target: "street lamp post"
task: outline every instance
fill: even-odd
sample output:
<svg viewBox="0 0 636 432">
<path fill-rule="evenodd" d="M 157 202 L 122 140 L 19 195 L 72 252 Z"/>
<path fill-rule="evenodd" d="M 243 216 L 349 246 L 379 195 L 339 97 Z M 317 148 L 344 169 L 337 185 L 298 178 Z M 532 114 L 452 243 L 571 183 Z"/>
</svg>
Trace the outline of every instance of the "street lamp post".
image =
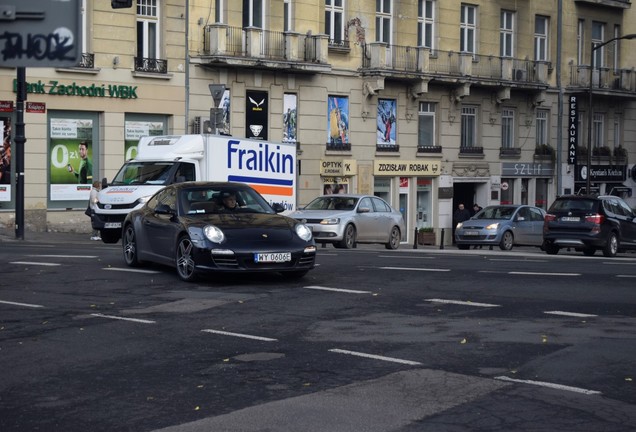
<svg viewBox="0 0 636 432">
<path fill-rule="evenodd" d="M 592 148 L 592 133 L 593 111 L 593 81 L 594 59 L 594 55 L 595 51 L 612 42 L 625 39 L 636 39 L 636 34 L 629 34 L 624 36 L 614 38 L 600 44 L 591 43 L 590 58 L 590 74 L 589 78 L 588 101 L 589 112 L 588 117 L 587 155 L 586 168 L 587 171 L 586 176 L 586 194 L 591 194 L 591 170 Z M 599 69 L 599 84 L 600 82 L 600 67 Z"/>
</svg>

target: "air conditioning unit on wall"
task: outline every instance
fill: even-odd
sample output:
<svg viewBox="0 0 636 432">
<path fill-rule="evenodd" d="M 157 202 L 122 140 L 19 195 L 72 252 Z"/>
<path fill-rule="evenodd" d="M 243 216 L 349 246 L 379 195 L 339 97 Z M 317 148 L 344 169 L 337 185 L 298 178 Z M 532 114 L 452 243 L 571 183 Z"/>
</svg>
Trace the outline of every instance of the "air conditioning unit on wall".
<svg viewBox="0 0 636 432">
<path fill-rule="evenodd" d="M 200 116 L 196 116 L 192 122 L 191 133 L 194 134 L 207 134 L 212 133 L 212 129 L 209 120 L 205 120 Z"/>
<path fill-rule="evenodd" d="M 513 80 L 518 81 L 527 81 L 527 70 L 523 69 L 514 69 L 513 68 L 512 73 Z"/>
</svg>

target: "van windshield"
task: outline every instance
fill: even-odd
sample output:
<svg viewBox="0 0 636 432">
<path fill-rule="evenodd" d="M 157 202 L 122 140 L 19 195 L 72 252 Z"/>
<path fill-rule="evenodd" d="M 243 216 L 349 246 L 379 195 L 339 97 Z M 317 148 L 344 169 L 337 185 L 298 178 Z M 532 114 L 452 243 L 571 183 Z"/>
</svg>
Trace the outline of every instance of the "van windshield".
<svg viewBox="0 0 636 432">
<path fill-rule="evenodd" d="M 111 185 L 166 185 L 170 183 L 174 180 L 171 175 L 172 169 L 176 164 L 172 162 L 128 162 L 122 167 L 113 180 Z"/>
</svg>

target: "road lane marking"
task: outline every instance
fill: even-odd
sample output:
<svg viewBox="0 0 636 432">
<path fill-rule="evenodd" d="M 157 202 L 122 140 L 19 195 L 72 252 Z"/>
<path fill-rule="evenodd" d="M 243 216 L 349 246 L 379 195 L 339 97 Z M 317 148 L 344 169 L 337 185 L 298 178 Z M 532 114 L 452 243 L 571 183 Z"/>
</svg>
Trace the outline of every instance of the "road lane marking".
<svg viewBox="0 0 636 432">
<path fill-rule="evenodd" d="M 440 269 L 420 268 L 396 267 L 378 267 L 379 269 L 388 270 L 397 270 L 418 271 L 439 272 L 450 272 L 450 269 Z"/>
<path fill-rule="evenodd" d="M 83 259 L 81 258 L 88 259 L 94 259 L 99 258 L 99 256 L 81 255 L 55 255 L 51 254 L 45 255 L 40 254 L 38 255 L 28 255 L 26 256 L 35 257 L 56 258 L 74 258 Z"/>
<path fill-rule="evenodd" d="M 579 273 L 563 273 L 541 272 L 522 272 L 515 271 L 511 272 L 508 272 L 508 274 L 513 275 L 529 275 L 548 276 L 581 276 L 581 274 Z"/>
<path fill-rule="evenodd" d="M 507 262 L 521 262 L 526 263 L 530 262 L 537 263 L 544 263 L 549 261 L 550 260 L 532 259 L 502 259 L 488 258 L 488 261 Z"/>
<path fill-rule="evenodd" d="M 368 291 L 356 290 L 344 289 L 336 288 L 332 288 L 320 286 L 306 286 L 302 288 L 308 289 L 319 290 L 338 292 L 346 293 L 359 294 L 370 294 L 373 292 Z"/>
<path fill-rule="evenodd" d="M 101 269 L 104 270 L 116 271 L 129 272 L 139 273 L 150 274 L 154 274 L 161 273 L 160 271 L 146 270 L 141 269 L 123 268 L 109 267 L 105 267 Z"/>
<path fill-rule="evenodd" d="M 42 308 L 45 306 L 35 304 L 21 303 L 17 302 L 5 301 L 0 300 L 0 303 L 3 304 L 18 306 L 28 307 L 35 308 Z"/>
<path fill-rule="evenodd" d="M 621 278 L 636 278 L 636 275 L 616 275 L 616 277 Z"/>
<path fill-rule="evenodd" d="M 592 317 L 596 317 L 599 315 L 591 314 L 587 314 L 570 312 L 562 311 L 544 311 L 544 314 L 557 315 L 575 317 L 585 318 Z"/>
<path fill-rule="evenodd" d="M 427 299 L 424 301 L 439 303 L 451 304 L 471 306 L 480 307 L 499 307 L 502 305 L 483 303 L 467 301 L 450 300 L 444 299 Z"/>
<path fill-rule="evenodd" d="M 277 341 L 277 339 L 270 338 L 259 336 L 245 334 L 229 332 L 217 330 L 209 329 L 203 329 L 202 332 L 217 334 L 221 335 L 237 337 L 257 340 L 270 342 L 273 341 Z"/>
<path fill-rule="evenodd" d="M 147 320 L 132 318 L 123 317 L 108 315 L 98 313 L 94 313 L 89 315 L 91 315 L 91 316 L 104 318 L 118 320 L 129 321 L 139 323 L 150 324 L 154 324 L 157 322 L 152 320 Z"/>
<path fill-rule="evenodd" d="M 26 265 L 43 266 L 59 266 L 62 264 L 56 263 L 48 263 L 38 262 L 18 261 L 13 261 L 15 262 L 10 262 L 10 264 Z"/>
<path fill-rule="evenodd" d="M 385 361 L 403 364 L 416 366 L 423 364 L 419 362 L 401 359 L 365 353 L 346 350 L 338 349 L 329 349 L 328 351 L 330 352 L 349 355 L 366 358 Z"/>
<path fill-rule="evenodd" d="M 591 390 L 575 387 L 552 383 L 539 381 L 515 379 L 504 376 L 499 376 L 494 378 L 498 380 L 511 382 L 528 384 L 551 388 L 556 389 L 563 390 L 589 395 L 598 395 L 602 393 L 599 391 Z"/>
<path fill-rule="evenodd" d="M 430 256 L 410 256 L 390 255 L 378 255 L 378 258 L 384 258 L 405 259 L 436 259 L 436 257 Z"/>
</svg>

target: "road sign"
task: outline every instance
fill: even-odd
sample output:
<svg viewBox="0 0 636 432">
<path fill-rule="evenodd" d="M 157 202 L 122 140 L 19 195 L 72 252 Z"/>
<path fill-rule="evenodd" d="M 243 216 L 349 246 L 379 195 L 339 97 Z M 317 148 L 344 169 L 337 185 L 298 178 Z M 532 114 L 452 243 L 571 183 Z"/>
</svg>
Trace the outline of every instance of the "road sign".
<svg viewBox="0 0 636 432">
<path fill-rule="evenodd" d="M 3 67 L 69 67 L 77 65 L 81 58 L 82 41 L 80 0 L 0 0 L 0 61 Z"/>
</svg>

